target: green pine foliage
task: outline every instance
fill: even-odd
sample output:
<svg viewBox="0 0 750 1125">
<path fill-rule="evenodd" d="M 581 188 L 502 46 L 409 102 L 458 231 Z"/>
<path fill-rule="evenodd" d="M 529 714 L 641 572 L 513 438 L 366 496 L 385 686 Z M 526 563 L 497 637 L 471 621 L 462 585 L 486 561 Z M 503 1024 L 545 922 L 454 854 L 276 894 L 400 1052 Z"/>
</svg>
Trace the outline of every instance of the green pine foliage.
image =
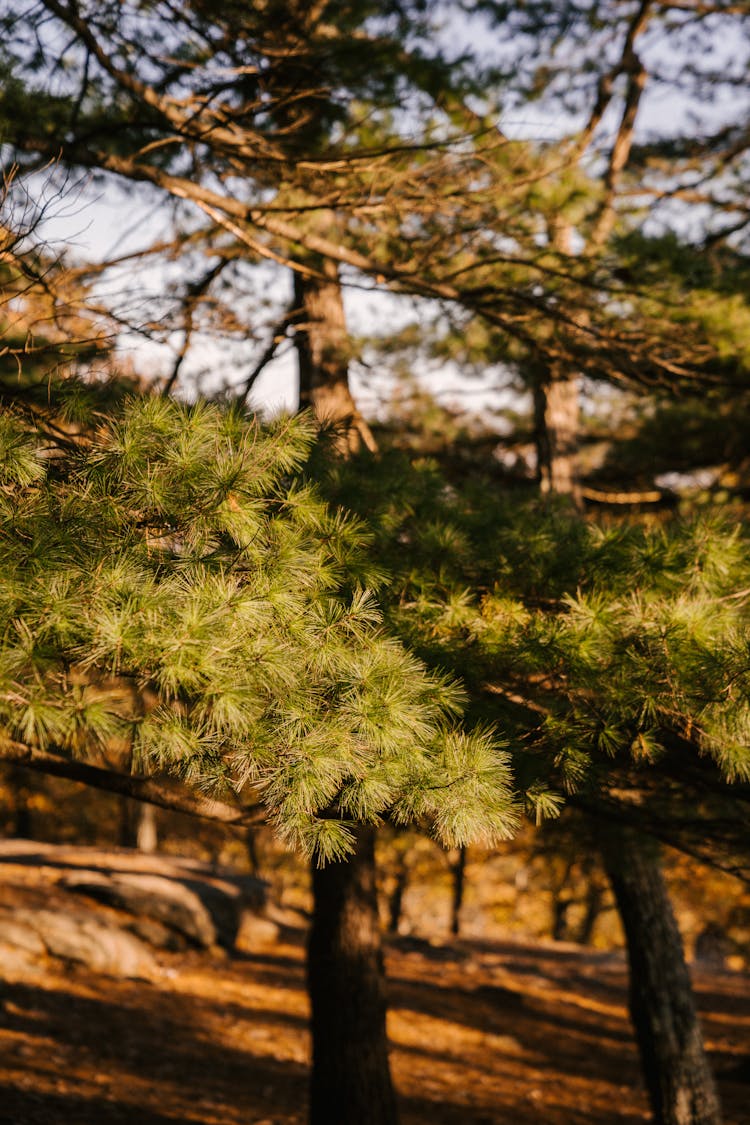
<svg viewBox="0 0 750 1125">
<path fill-rule="evenodd" d="M 429 664 L 461 677 L 469 693 L 469 718 L 499 723 L 511 741 L 515 773 L 536 816 L 555 815 L 568 794 L 605 792 L 613 786 L 636 788 L 669 757 L 672 772 L 676 752 L 686 771 L 698 758 L 713 761 L 716 780 L 731 801 L 731 783 L 750 781 L 750 547 L 746 527 L 728 517 L 675 518 L 648 526 L 639 521 L 598 524 L 579 516 L 563 504 L 499 493 L 488 479 L 450 483 L 432 460 L 385 454 L 378 465 L 334 464 L 328 469 L 327 486 L 333 498 L 367 514 L 379 539 L 379 556 L 391 572 L 386 612 L 388 624 Z"/>
<path fill-rule="evenodd" d="M 51 453 L 7 416 L 0 427 L 0 562 L 3 578 L 0 596 L 0 717 L 4 736 L 35 747 L 94 760 L 125 746 L 137 771 L 176 774 L 189 784 L 213 792 L 223 789 L 259 793 L 281 837 L 323 861 L 348 852 L 353 821 L 420 821 L 447 845 L 508 835 L 516 821 L 507 756 L 490 731 L 457 729 L 464 694 L 452 679 L 432 673 L 384 628 L 371 588 L 384 579 L 372 559 L 372 538 L 361 523 L 326 504 L 316 489 L 298 479 L 313 442 L 313 428 L 306 417 L 286 419 L 267 429 L 239 411 L 153 398 L 131 401 L 71 454 Z"/>
</svg>

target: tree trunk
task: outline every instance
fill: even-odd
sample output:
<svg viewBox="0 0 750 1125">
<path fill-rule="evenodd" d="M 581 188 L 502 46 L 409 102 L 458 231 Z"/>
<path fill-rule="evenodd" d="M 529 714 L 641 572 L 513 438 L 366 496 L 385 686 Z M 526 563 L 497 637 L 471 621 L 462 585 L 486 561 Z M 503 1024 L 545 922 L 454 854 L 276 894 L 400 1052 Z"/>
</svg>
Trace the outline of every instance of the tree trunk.
<svg viewBox="0 0 750 1125">
<path fill-rule="evenodd" d="M 156 852 L 158 845 L 158 834 L 156 810 L 154 806 L 125 797 L 120 797 L 120 816 L 118 842 L 120 846 L 134 848 L 148 854 Z"/>
<path fill-rule="evenodd" d="M 704 1046 L 682 942 L 665 884 L 657 846 L 631 830 L 610 828 L 603 851 L 605 867 L 618 905 L 626 937 L 630 975 L 630 1009 L 655 1122 L 659 1125 L 719 1125 L 722 1116 Z"/>
<path fill-rule="evenodd" d="M 533 386 L 538 481 L 542 494 L 554 493 L 571 497 L 577 507 L 581 504 L 578 476 L 578 459 L 580 428 L 580 380 L 577 374 L 551 367 L 536 370 Z M 561 255 L 570 256 L 573 252 L 573 227 L 566 217 L 558 216 L 550 222 L 549 235 L 550 245 Z"/>
<path fill-rule="evenodd" d="M 377 447 L 369 427 L 359 412 L 349 389 L 348 372 L 350 348 L 341 288 L 335 263 L 322 259 L 314 264 L 322 276 L 294 275 L 295 341 L 298 357 L 300 389 L 300 408 L 310 407 L 318 421 L 335 429 L 338 448 L 345 454 L 358 452 L 364 446 L 373 452 Z"/>
<path fill-rule="evenodd" d="M 589 874 L 589 880 L 584 902 L 585 910 L 575 936 L 575 941 L 580 944 L 588 946 L 592 944 L 595 927 L 604 907 L 604 889 L 597 876 Z"/>
<path fill-rule="evenodd" d="M 158 834 L 156 809 L 153 805 L 141 804 L 139 808 L 136 832 L 136 845 L 139 851 L 149 854 L 156 853 L 158 846 Z"/>
<path fill-rule="evenodd" d="M 8 789 L 12 795 L 12 807 L 10 811 L 10 821 L 8 825 L 8 836 L 26 839 L 34 839 L 34 831 L 31 807 L 31 792 L 23 768 L 11 765 L 6 768 L 5 781 Z"/>
<path fill-rule="evenodd" d="M 537 455 L 537 472 L 541 493 L 546 494 L 553 493 L 570 496 L 576 504 L 581 503 L 578 476 L 578 449 L 580 414 L 579 392 L 579 379 L 575 376 L 565 377 L 545 374 L 538 377 L 534 385 L 535 436 Z"/>
<path fill-rule="evenodd" d="M 251 875 L 261 878 L 261 865 L 260 854 L 258 846 L 258 831 L 254 828 L 249 828 L 246 833 L 245 838 L 247 854 Z"/>
<path fill-rule="evenodd" d="M 466 847 L 459 847 L 456 862 L 451 864 L 452 882 L 452 897 L 450 931 L 453 937 L 458 937 L 460 932 L 461 910 L 464 898 L 467 851 Z"/>
<path fill-rule="evenodd" d="M 388 900 L 388 933 L 394 936 L 398 935 L 403 908 L 403 900 L 408 884 L 409 869 L 404 854 L 400 854 L 398 858 L 395 882 Z"/>
<path fill-rule="evenodd" d="M 565 897 L 561 893 L 555 897 L 553 902 L 552 933 L 552 940 L 559 942 L 563 942 L 569 940 L 568 915 L 570 908 L 573 904 L 571 899 Z"/>
<path fill-rule="evenodd" d="M 310 1100 L 310 1125 L 397 1125 L 398 1115 L 388 1058 L 385 988 L 376 888 L 374 829 L 358 827 L 356 852 L 349 860 L 313 869 L 312 878 L 314 902 L 313 918 L 308 947 L 308 988 L 311 1002 L 313 1055 Z"/>
<path fill-rule="evenodd" d="M 359 827 L 355 854 L 347 861 L 312 869 L 313 917 L 308 946 L 307 977 L 311 1006 L 312 1068 L 310 1092 L 310 1125 L 398 1125 L 397 1105 L 390 1072 L 386 1028 L 385 981 L 377 900 L 374 830 Z M 310 407 L 319 423 L 333 427 L 338 451 L 345 457 L 365 447 L 375 452 L 376 444 L 350 393 L 348 377 L 350 345 L 337 266 L 330 260 L 318 259 L 308 262 L 317 275 L 294 273 L 294 315 L 300 384 L 300 408 Z"/>
</svg>

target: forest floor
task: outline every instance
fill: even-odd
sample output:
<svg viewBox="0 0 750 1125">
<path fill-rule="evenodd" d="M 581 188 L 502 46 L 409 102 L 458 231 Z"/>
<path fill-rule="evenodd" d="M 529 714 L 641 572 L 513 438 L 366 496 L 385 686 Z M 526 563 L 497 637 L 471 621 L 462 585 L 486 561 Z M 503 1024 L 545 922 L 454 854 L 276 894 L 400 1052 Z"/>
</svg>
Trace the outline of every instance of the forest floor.
<svg viewBox="0 0 750 1125">
<path fill-rule="evenodd" d="M 149 981 L 106 978 L 79 966 L 41 966 L 11 973 L 0 993 L 0 1122 L 4 1125 L 161 1125 L 178 1122 L 220 1125 L 302 1125 L 305 1115 L 308 1046 L 302 932 L 287 928 L 279 939 L 250 954 L 229 957 L 210 953 L 160 954 L 158 972 Z M 621 955 L 592 953 L 572 946 L 467 943 L 438 946 L 401 938 L 390 946 L 388 957 L 394 1071 L 406 1125 L 610 1125 L 649 1120 L 625 1006 L 626 974 Z M 745 975 L 718 970 L 695 975 L 708 1043 L 719 1079 L 728 1125 L 750 1123 L 750 982 Z"/>
</svg>

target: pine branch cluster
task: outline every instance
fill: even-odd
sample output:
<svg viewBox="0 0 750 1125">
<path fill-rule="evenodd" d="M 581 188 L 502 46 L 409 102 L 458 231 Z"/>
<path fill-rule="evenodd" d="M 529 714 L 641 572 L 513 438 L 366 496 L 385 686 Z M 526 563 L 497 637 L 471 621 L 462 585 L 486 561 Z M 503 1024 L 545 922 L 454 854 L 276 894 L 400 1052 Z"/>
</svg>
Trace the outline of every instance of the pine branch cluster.
<svg viewBox="0 0 750 1125">
<path fill-rule="evenodd" d="M 566 505 L 501 495 L 481 481 L 450 484 L 434 460 L 384 455 L 378 474 L 340 463 L 329 470 L 326 487 L 335 500 L 369 513 L 380 544 L 379 555 L 391 573 L 386 609 L 388 625 L 430 664 L 462 678 L 469 696 L 468 716 L 497 723 L 510 742 L 517 778 L 536 816 L 555 815 L 568 796 L 628 786 L 654 789 L 643 771 L 657 772 L 669 762 L 670 778 L 688 784 L 697 763 L 710 763 L 725 799 L 732 801 L 732 787 L 750 781 L 750 554 L 746 527 L 730 514 L 671 519 L 650 526 L 640 522 L 599 524 L 576 515 Z M 664 800 L 670 784 L 664 775 Z"/>
<path fill-rule="evenodd" d="M 326 504 L 315 487 L 299 479 L 314 438 L 311 423 L 301 416 L 265 429 L 238 411 L 153 398 L 130 401 L 120 415 L 106 419 L 86 446 L 56 456 L 8 416 L 0 429 L 0 565 L 1 569 L 0 720 L 7 738 L 91 760 L 125 752 L 138 772 L 176 774 L 201 791 L 258 790 L 277 829 L 291 844 L 325 861 L 350 849 L 352 821 L 420 820 L 448 845 L 508 834 L 516 820 L 506 753 L 488 731 L 467 732 L 457 728 L 463 693 L 451 679 L 433 673 L 386 630 L 371 589 L 383 576 L 372 562 L 371 538 L 361 523 Z"/>
</svg>

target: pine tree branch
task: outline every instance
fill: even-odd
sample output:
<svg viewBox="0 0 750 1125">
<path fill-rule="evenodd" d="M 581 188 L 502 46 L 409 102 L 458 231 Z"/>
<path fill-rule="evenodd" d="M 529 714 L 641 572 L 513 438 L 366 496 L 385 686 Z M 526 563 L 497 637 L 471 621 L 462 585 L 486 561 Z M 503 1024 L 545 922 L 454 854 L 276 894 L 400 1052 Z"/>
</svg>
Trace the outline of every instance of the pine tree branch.
<svg viewBox="0 0 750 1125">
<path fill-rule="evenodd" d="M 267 345 L 253 369 L 246 379 L 237 399 L 238 403 L 245 405 L 256 381 L 266 367 L 274 357 L 279 346 L 286 337 L 289 327 L 294 323 L 296 312 L 292 307 L 280 320 L 275 326 Z"/>
<path fill-rule="evenodd" d="M 645 28 L 649 19 L 653 0 L 643 0 L 632 19 L 628 28 L 622 53 L 618 62 L 613 68 L 601 76 L 597 88 L 597 98 L 587 123 L 581 135 L 578 139 L 573 153 L 574 159 L 580 159 L 589 145 L 611 102 L 614 91 L 615 80 L 624 72 L 628 72 L 633 59 L 635 41 Z M 619 127 L 622 132 L 623 125 Z"/>
<path fill-rule="evenodd" d="M 553 714 L 551 709 L 526 696 L 522 695 L 516 691 L 504 685 L 495 683 L 485 683 L 482 689 L 492 694 L 498 695 L 512 703 L 545 718 L 549 717 Z"/>
<path fill-rule="evenodd" d="M 647 78 L 647 72 L 635 51 L 635 39 L 645 30 L 651 14 L 652 0 L 642 0 L 628 30 L 620 66 L 627 75 L 627 85 L 623 113 L 611 152 L 604 178 L 605 195 L 589 241 L 590 247 L 596 250 L 601 249 L 611 234 L 616 219 L 615 206 L 616 194 L 620 178 L 628 162 L 633 144 L 636 119 Z"/>
<path fill-rule="evenodd" d="M 222 258 L 216 264 L 194 283 L 188 286 L 183 308 L 184 323 L 183 328 L 183 340 L 171 372 L 161 392 L 165 396 L 171 393 L 177 381 L 183 363 L 187 355 L 192 340 L 196 307 L 205 295 L 213 282 L 228 265 L 228 259 Z"/>
<path fill-rule="evenodd" d="M 121 773 L 117 771 L 73 760 L 60 755 L 39 750 L 26 744 L 4 739 L 0 744 L 0 762 L 6 762 L 49 775 L 63 777 L 92 787 L 134 799 L 163 808 L 230 825 L 245 827 L 265 822 L 265 811 L 261 805 L 241 807 L 190 792 L 169 781 Z"/>
</svg>

